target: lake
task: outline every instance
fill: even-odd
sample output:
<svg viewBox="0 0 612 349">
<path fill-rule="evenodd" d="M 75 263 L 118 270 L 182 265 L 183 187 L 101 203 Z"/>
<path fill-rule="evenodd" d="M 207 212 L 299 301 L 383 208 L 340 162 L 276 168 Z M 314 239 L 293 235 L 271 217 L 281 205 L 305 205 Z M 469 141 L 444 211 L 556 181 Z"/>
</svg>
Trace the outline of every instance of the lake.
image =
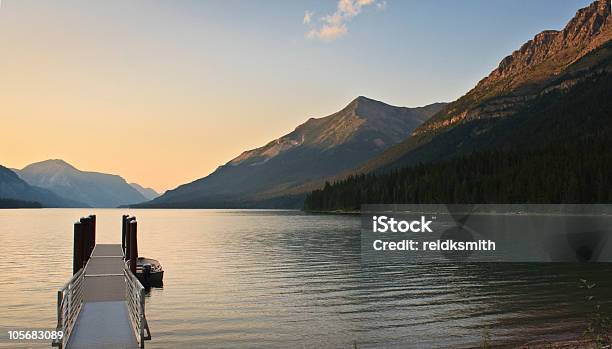
<svg viewBox="0 0 612 349">
<path fill-rule="evenodd" d="M 72 225 L 80 216 L 97 214 L 97 242 L 102 243 L 120 243 L 121 214 L 137 215 L 139 232 L 139 255 L 159 259 L 165 269 L 164 288 L 151 290 L 146 299 L 146 313 L 153 339 L 145 344 L 150 348 L 353 348 L 355 342 L 358 348 L 450 348 L 479 347 L 486 332 L 494 343 L 519 343 L 529 340 L 544 340 L 579 334 L 585 329 L 585 320 L 592 308 L 585 300 L 585 292 L 578 287 L 580 278 L 596 282 L 595 296 L 607 306 L 612 293 L 612 265 L 550 264 L 456 264 L 412 265 L 394 261 L 392 265 L 362 264 L 360 253 L 360 217 L 347 215 L 313 215 L 295 211 L 239 210 L 131 210 L 109 209 L 43 209 L 39 210 L 0 210 L 0 269 L 3 275 L 0 284 L 2 348 L 49 348 L 49 343 L 11 343 L 6 340 L 7 329 L 54 328 L 56 324 L 56 292 L 72 275 Z"/>
</svg>

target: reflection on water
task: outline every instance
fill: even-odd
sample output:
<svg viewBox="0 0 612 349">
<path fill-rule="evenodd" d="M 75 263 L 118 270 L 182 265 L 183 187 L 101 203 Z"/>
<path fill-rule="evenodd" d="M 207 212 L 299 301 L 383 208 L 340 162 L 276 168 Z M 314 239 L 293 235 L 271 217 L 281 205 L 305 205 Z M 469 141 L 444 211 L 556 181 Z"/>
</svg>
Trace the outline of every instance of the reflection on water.
<svg viewBox="0 0 612 349">
<path fill-rule="evenodd" d="M 484 328 L 488 328 L 493 341 L 510 342 L 556 337 L 581 332 L 588 309 L 578 282 L 582 278 L 597 282 L 596 294 L 602 301 L 612 293 L 612 265 L 519 264 L 427 265 L 405 265 L 399 262 L 389 265 L 362 264 L 360 258 L 360 220 L 356 216 L 309 215 L 293 211 L 143 210 L 130 210 L 139 219 L 139 254 L 158 259 L 165 269 L 164 289 L 152 289 L 147 299 L 147 316 L 153 337 L 146 348 L 351 348 L 356 341 L 359 348 L 439 348 L 479 346 Z M 55 291 L 71 276 L 71 224 L 79 217 L 93 212 L 98 215 L 97 242 L 116 243 L 120 241 L 120 217 L 126 210 L 45 209 L 41 210 L 0 210 L 0 267 L 4 275 L 0 285 L 1 329 L 46 328 L 55 326 Z M 2 342 L 0 347 L 16 347 L 15 343 Z M 48 343 L 37 343 L 40 348 L 48 348 Z"/>
</svg>

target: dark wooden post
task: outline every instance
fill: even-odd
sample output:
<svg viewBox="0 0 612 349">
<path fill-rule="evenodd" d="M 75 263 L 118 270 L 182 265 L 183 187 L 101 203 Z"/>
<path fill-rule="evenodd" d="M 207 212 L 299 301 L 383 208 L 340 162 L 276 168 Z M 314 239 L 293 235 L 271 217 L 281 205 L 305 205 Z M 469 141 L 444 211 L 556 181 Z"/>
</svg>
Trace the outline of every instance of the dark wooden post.
<svg viewBox="0 0 612 349">
<path fill-rule="evenodd" d="M 90 254 L 91 239 L 90 228 L 90 222 L 89 218 L 84 217 L 80 219 L 80 222 L 82 226 L 83 244 L 83 258 L 84 264 L 89 260 Z"/>
<path fill-rule="evenodd" d="M 91 253 L 95 247 L 96 243 L 96 215 L 90 215 L 89 217 L 91 221 L 91 250 L 90 255 Z"/>
<path fill-rule="evenodd" d="M 131 245 L 130 236 L 130 227 L 131 217 L 127 216 L 129 217 L 126 217 L 125 226 L 126 233 L 125 240 L 125 245 L 126 243 L 125 250 L 125 257 L 126 261 L 130 260 Z"/>
<path fill-rule="evenodd" d="M 129 237 L 130 259 L 130 269 L 135 276 L 136 274 L 136 270 L 138 258 L 137 235 L 137 224 L 136 220 L 131 220 L 129 223 Z"/>
<path fill-rule="evenodd" d="M 129 216 L 127 215 L 123 215 L 122 218 L 122 250 L 125 258 L 127 259 L 127 255 L 128 253 L 126 249 L 127 245 L 127 220 Z"/>
<path fill-rule="evenodd" d="M 82 225 L 79 221 L 74 224 L 73 260 L 73 274 L 76 274 L 83 266 L 83 242 Z"/>
</svg>

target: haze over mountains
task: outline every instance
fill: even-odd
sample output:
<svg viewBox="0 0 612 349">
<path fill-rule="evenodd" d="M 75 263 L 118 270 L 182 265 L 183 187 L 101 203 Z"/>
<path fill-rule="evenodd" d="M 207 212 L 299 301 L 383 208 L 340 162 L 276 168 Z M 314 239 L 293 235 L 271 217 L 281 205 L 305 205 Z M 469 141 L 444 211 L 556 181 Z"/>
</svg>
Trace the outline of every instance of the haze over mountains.
<svg viewBox="0 0 612 349">
<path fill-rule="evenodd" d="M 358 97 L 337 113 L 321 118 L 311 118 L 292 132 L 259 148 L 247 151 L 220 167 L 215 172 L 204 178 L 168 191 L 160 197 L 141 206 L 146 207 L 204 207 L 301 206 L 301 199 L 285 201 L 284 192 L 313 179 L 322 179 L 355 167 L 403 140 L 418 126 L 442 108 L 444 104 L 440 103 L 418 108 L 396 107 L 364 97 Z"/>
<path fill-rule="evenodd" d="M 63 198 L 49 190 L 30 185 L 23 180 L 15 173 L 11 170 L 0 165 L 0 200 L 7 200 L 7 199 L 37 203 L 44 207 L 87 207 L 86 204 Z M 12 206 L 23 207 L 29 207 L 33 205 L 22 203 Z"/>
<path fill-rule="evenodd" d="M 20 170 L 14 170 L 22 179 L 30 185 L 47 189 L 64 198 L 79 202 L 91 207 L 115 207 L 147 201 L 148 199 L 136 189 L 125 181 L 121 176 L 95 172 L 81 171 L 62 160 L 53 159 L 31 164 Z"/>
<path fill-rule="evenodd" d="M 130 187 L 131 186 L 135 189 L 141 194 L 148 200 L 151 200 L 160 196 L 160 194 L 152 188 L 148 187 L 146 188 L 142 186 L 137 183 L 129 183 Z"/>
</svg>

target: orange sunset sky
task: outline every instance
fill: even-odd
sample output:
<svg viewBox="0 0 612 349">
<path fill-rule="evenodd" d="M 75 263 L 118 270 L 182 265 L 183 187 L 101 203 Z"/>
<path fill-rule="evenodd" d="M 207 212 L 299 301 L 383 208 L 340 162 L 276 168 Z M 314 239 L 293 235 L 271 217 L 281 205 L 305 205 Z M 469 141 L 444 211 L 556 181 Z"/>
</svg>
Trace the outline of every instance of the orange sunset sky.
<svg viewBox="0 0 612 349">
<path fill-rule="evenodd" d="M 260 146 L 290 131 L 310 117 L 322 117 L 340 109 L 360 94 L 396 105 L 415 106 L 456 99 L 496 66 L 500 59 L 541 30 L 561 27 L 585 1 L 545 2 L 499 2 L 489 9 L 485 1 L 462 2 L 448 1 L 444 6 L 428 1 L 154 1 L 52 1 L 2 0 L 0 6 L 0 165 L 18 169 L 30 163 L 53 158 L 63 159 L 82 170 L 119 174 L 127 180 L 162 191 L 204 176 L 245 150 Z M 489 29 L 473 28 L 474 11 L 482 11 L 480 25 Z M 437 25 L 433 26 L 429 15 L 435 14 Z"/>
</svg>

